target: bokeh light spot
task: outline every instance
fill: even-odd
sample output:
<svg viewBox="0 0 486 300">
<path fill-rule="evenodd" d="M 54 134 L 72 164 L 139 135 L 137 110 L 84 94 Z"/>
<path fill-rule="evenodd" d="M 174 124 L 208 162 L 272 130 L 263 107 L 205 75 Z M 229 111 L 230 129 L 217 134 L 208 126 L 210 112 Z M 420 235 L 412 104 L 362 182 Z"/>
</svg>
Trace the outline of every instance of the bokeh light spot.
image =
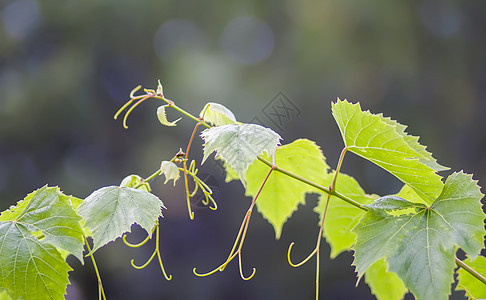
<svg viewBox="0 0 486 300">
<path fill-rule="evenodd" d="M 273 50 L 274 46 L 274 36 L 269 26 L 264 22 L 253 18 L 245 17 L 238 17 L 229 22 L 221 36 L 221 47 L 225 53 L 238 62 L 245 64 L 254 64 L 262 61 L 269 57 Z"/>
<path fill-rule="evenodd" d="M 2 20 L 6 33 L 13 39 L 18 40 L 22 40 L 39 24 L 41 19 L 39 6 L 37 1 L 33 0 L 18 0 L 11 3 L 3 9 L 2 14 Z"/>
<path fill-rule="evenodd" d="M 159 58 L 163 61 L 168 61 L 172 59 L 176 53 L 180 53 L 184 51 L 197 49 L 203 47 L 205 43 L 205 39 L 201 31 L 193 22 L 183 19 L 171 19 L 162 24 L 155 34 L 154 43 L 155 50 Z"/>
</svg>

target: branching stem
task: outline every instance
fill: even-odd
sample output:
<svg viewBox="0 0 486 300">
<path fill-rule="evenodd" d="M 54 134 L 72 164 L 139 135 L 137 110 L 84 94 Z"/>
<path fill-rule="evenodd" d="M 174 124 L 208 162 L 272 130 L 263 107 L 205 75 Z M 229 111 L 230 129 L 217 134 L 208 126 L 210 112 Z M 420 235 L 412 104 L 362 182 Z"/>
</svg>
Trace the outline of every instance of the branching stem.
<svg viewBox="0 0 486 300">
<path fill-rule="evenodd" d="M 343 195 L 335 190 L 337 175 L 339 173 L 343 158 L 347 148 L 345 147 L 341 153 L 340 159 L 333 182 L 332 186 L 329 188 L 324 187 L 312 181 L 281 168 L 274 164 L 259 156 L 258 157 L 259 160 L 270 167 L 271 169 L 265 181 L 273 170 L 277 171 L 288 176 L 311 186 L 329 195 L 328 196 L 318 239 L 319 245 L 322 233 L 324 218 L 330 196 L 334 196 L 362 210 L 367 211 L 368 209 L 366 206 Z M 199 125 L 209 128 L 210 126 L 201 119 L 196 117 L 190 113 L 179 107 L 172 101 L 163 96 L 150 93 L 139 96 L 133 94 L 142 87 L 138 85 L 130 94 L 131 99 L 126 104 L 121 107 L 114 117 L 115 119 L 135 100 L 139 100 L 127 112 L 124 118 L 124 126 L 126 129 L 126 120 L 129 114 L 135 107 L 148 98 L 155 98 L 165 101 L 168 105 L 197 123 L 192 136 Z M 197 274 L 194 267 L 193 272 L 199 276 L 204 276 L 212 274 L 219 270 L 220 271 L 224 270 L 225 266 L 237 255 L 233 254 L 242 232 L 243 228 L 247 228 L 247 223 L 254 204 L 257 197 L 256 196 L 244 219 L 233 248 L 227 261 L 219 267 L 211 272 L 204 274 Z M 481 275 L 476 271 L 456 257 L 456 264 L 486 285 L 486 278 Z M 288 254 L 289 262 L 292 266 L 297 267 L 305 263 L 316 253 L 319 258 L 318 247 L 315 248 L 305 260 L 298 264 L 293 264 L 290 260 L 290 253 L 294 243 L 290 243 Z M 191 219 L 193 219 L 193 214 L 189 208 Z M 242 241 L 237 252 L 241 250 Z M 187 179 L 186 171 L 184 172 L 186 181 Z M 184 169 L 187 170 L 186 165 L 184 165 Z M 187 188 L 187 180 L 186 182 L 186 190 Z M 192 142 L 193 137 L 190 138 Z M 250 278 L 255 274 L 253 273 Z M 188 150 L 190 145 L 189 143 Z"/>
</svg>

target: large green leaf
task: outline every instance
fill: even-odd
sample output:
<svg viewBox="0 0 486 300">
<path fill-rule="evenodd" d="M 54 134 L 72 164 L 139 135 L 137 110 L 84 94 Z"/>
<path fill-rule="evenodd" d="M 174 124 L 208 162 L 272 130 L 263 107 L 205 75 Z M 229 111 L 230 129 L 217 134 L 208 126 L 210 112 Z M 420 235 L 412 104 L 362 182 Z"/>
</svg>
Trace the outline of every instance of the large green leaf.
<svg viewBox="0 0 486 300">
<path fill-rule="evenodd" d="M 350 250 L 355 243 L 356 239 L 356 234 L 350 230 L 357 225 L 359 220 L 366 212 L 332 195 L 330 200 L 324 224 L 323 234 L 327 241 L 331 247 L 331 258 L 334 258 L 342 252 Z M 366 194 L 354 178 L 346 174 L 340 173 L 337 178 L 336 185 L 336 189 L 342 194 L 362 204 L 368 204 L 372 202 L 374 197 Z M 319 214 L 321 223 L 327 199 L 327 194 L 320 194 L 318 204 L 313 210 Z M 328 178 L 333 179 L 334 173 Z"/>
<path fill-rule="evenodd" d="M 152 194 L 142 190 L 127 187 L 110 186 L 99 189 L 87 197 L 78 207 L 78 213 L 86 220 L 86 225 L 91 231 L 94 242 L 93 252 L 102 246 L 122 236 L 125 232 L 129 232 L 132 224 L 137 223 L 150 234 L 158 218 L 162 216 L 161 209 L 165 207 L 159 198 Z"/>
<path fill-rule="evenodd" d="M 421 203 L 414 203 L 395 196 L 390 196 L 379 198 L 373 203 L 367 206 L 370 210 L 365 214 L 353 231 L 357 234 L 357 241 L 354 248 L 355 254 L 354 264 L 360 278 L 373 263 L 381 258 L 385 257 L 389 264 L 390 270 L 398 274 L 409 289 L 420 299 L 447 299 L 453 279 L 453 272 L 455 265 L 455 253 L 458 245 L 472 256 L 476 256 L 482 247 L 483 239 L 485 232 L 483 225 L 484 214 L 482 213 L 480 200 L 483 196 L 472 176 L 462 173 L 453 173 L 447 180 L 440 196 L 428 207 Z"/>
<path fill-rule="evenodd" d="M 212 152 L 216 151 L 216 155 L 220 157 L 226 162 L 235 170 L 242 181 L 245 182 L 245 176 L 248 168 L 258 156 L 265 152 L 270 155 L 275 150 L 281 139 L 279 135 L 270 129 L 256 124 L 232 124 L 212 127 L 203 131 L 201 135 L 204 141 L 204 154 L 202 162 L 206 160 Z"/>
<path fill-rule="evenodd" d="M 0 221 L 7 221 L 22 225 L 30 232 L 42 237 L 44 241 L 75 256 L 81 261 L 83 261 L 83 232 L 80 224 L 81 218 L 76 213 L 71 204 L 70 197 L 65 195 L 56 187 L 50 187 L 44 186 L 28 195 L 14 207 L 11 208 L 0 215 Z"/>
<path fill-rule="evenodd" d="M 458 271 L 458 285 L 456 289 L 461 290 L 466 290 L 468 294 L 477 299 L 482 299 L 486 298 L 486 285 L 473 276 L 461 267 Z M 468 258 L 464 262 L 475 270 L 483 276 L 486 276 L 486 257 L 482 256 L 478 256 L 473 262 Z"/>
<path fill-rule="evenodd" d="M 81 219 L 75 212 L 70 203 L 70 197 L 63 195 L 58 188 L 44 186 L 30 194 L 15 207 L 3 212 L 0 217 L 0 290 L 5 289 L 12 299 L 64 299 L 66 287 L 69 283 L 68 276 L 68 271 L 72 270 L 62 257 L 61 252 L 73 254 L 81 260 L 83 247 L 82 237 L 83 233 L 79 223 Z"/>
<path fill-rule="evenodd" d="M 232 124 L 236 124 L 237 122 L 235 117 L 233 113 L 227 108 L 219 103 L 209 102 L 204 107 L 200 113 L 200 117 L 207 123 L 217 126 Z"/>
<path fill-rule="evenodd" d="M 365 275 L 365 282 L 369 285 L 372 292 L 377 298 L 379 300 L 398 300 L 402 299 L 408 290 L 405 286 L 402 280 L 395 273 L 388 271 L 388 265 L 386 261 L 382 258 L 369 267 Z"/>
<path fill-rule="evenodd" d="M 317 192 L 317 190 L 308 185 L 279 172 L 274 170 L 263 188 L 256 203 L 258 210 L 270 223 L 274 228 L 277 240 L 280 237 L 283 225 L 293 212 L 297 210 L 298 204 L 305 204 L 305 193 Z M 320 149 L 314 142 L 304 139 L 299 139 L 289 144 L 278 147 L 275 152 L 275 164 L 280 167 L 295 174 L 320 184 L 324 184 L 328 179 L 328 166 Z M 249 167 L 246 178 L 247 178 L 246 196 L 255 197 L 270 169 L 267 165 L 257 160 Z M 265 156 L 266 159 L 271 160 L 269 156 Z"/>
<path fill-rule="evenodd" d="M 429 204 L 433 202 L 441 192 L 443 184 L 440 177 L 435 171 L 447 169 L 439 165 L 418 141 L 418 137 L 408 136 L 405 131 L 406 127 L 388 118 L 384 118 L 381 114 L 377 115 L 372 114 L 368 111 L 362 111 L 359 103 L 353 104 L 338 99 L 332 106 L 333 115 L 339 127 L 346 147 L 350 151 L 376 164 L 389 172 L 405 183 L 411 186 Z"/>
</svg>

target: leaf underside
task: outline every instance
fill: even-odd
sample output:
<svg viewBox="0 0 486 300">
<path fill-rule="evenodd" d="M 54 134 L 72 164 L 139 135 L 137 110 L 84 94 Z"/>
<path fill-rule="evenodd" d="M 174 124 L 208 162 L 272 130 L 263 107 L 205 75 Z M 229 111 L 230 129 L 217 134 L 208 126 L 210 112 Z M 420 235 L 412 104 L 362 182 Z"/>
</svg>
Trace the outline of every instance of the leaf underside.
<svg viewBox="0 0 486 300">
<path fill-rule="evenodd" d="M 211 124 L 217 126 L 232 124 L 236 124 L 237 122 L 235 117 L 233 113 L 227 108 L 219 103 L 209 102 L 204 107 L 200 113 L 200 118 L 202 118 L 206 123 Z"/>
<path fill-rule="evenodd" d="M 256 202 L 257 209 L 269 222 L 274 228 L 277 240 L 280 237 L 283 226 L 287 219 L 291 217 L 292 213 L 297 210 L 299 204 L 305 204 L 305 194 L 318 191 L 306 184 L 305 184 L 277 171 L 273 171 L 262 190 Z M 275 152 L 275 164 L 280 167 L 297 175 L 302 176 L 317 183 L 322 184 L 328 180 L 328 166 L 320 149 L 314 142 L 304 139 L 299 139 L 289 144 L 278 147 Z M 246 178 L 247 178 L 246 196 L 255 197 L 270 169 L 267 165 L 257 160 L 249 167 Z M 265 159 L 272 160 L 269 156 L 264 156 Z"/>
<path fill-rule="evenodd" d="M 245 177 L 248 167 L 263 153 L 272 154 L 280 142 L 280 136 L 270 129 L 254 124 L 230 124 L 210 128 L 203 131 L 201 135 L 204 141 L 204 154 L 202 162 L 203 164 L 212 152 L 216 151 L 216 155 L 220 157 L 226 162 L 235 170 L 242 181 L 245 182 Z"/>
<path fill-rule="evenodd" d="M 125 233 L 130 231 L 132 224 L 137 223 L 150 234 L 158 218 L 162 216 L 162 208 L 165 208 L 161 200 L 154 195 L 143 190 L 126 187 L 108 186 L 99 189 L 87 197 L 80 205 L 77 212 L 86 220 L 86 225 L 91 231 L 94 242 L 93 252 L 102 246 L 120 237 Z"/>
<path fill-rule="evenodd" d="M 405 131 L 406 126 L 400 124 L 380 114 L 375 116 L 368 111 L 362 111 L 359 103 L 353 104 L 339 100 L 332 104 L 332 112 L 341 132 L 346 147 L 350 151 L 372 162 L 386 170 L 411 187 L 429 204 L 435 200 L 442 190 L 443 184 L 440 176 L 435 172 L 448 169 L 439 165 L 430 153 L 426 151 L 424 146 L 420 145 L 417 137 L 407 135 Z"/>
<path fill-rule="evenodd" d="M 389 196 L 380 198 L 368 206 L 369 210 L 353 230 L 357 235 L 357 241 L 354 248 L 355 256 L 354 264 L 360 278 L 374 262 L 384 257 L 388 261 L 390 270 L 397 274 L 418 299 L 447 299 L 453 279 L 453 273 L 455 265 L 455 254 L 458 246 L 475 258 L 483 246 L 483 239 L 485 232 L 483 225 L 484 214 L 482 213 L 480 200 L 483 196 L 472 176 L 462 173 L 453 173 L 447 180 L 440 196 L 428 207 L 421 203 L 414 203 L 395 196 Z"/>
</svg>

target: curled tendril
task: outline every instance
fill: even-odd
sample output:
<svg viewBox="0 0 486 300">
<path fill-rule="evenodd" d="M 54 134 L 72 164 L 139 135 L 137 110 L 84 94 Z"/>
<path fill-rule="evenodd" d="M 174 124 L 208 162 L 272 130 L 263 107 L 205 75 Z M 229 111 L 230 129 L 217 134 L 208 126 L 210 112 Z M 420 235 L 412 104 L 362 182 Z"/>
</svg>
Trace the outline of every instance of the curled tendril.
<svg viewBox="0 0 486 300">
<path fill-rule="evenodd" d="M 151 235 L 148 235 L 146 239 L 145 239 L 141 242 L 137 244 L 132 244 L 126 241 L 126 235 L 123 236 L 123 242 L 128 246 L 133 248 L 137 248 L 143 246 L 150 239 L 154 232 L 155 230 L 156 232 L 156 242 L 154 251 L 149 259 L 142 265 L 138 266 L 134 263 L 134 259 L 131 259 L 130 264 L 131 262 L 132 267 L 136 269 L 142 269 L 148 266 L 155 256 L 157 255 L 157 256 L 161 270 L 165 278 L 169 281 L 172 279 L 172 275 L 167 275 L 161 258 L 159 246 L 160 234 L 158 220 L 155 225 Z"/>
<path fill-rule="evenodd" d="M 231 261 L 237 256 L 239 260 L 239 267 L 240 275 L 243 280 L 250 280 L 254 276 L 256 272 L 256 268 L 253 268 L 252 274 L 248 277 L 245 277 L 243 273 L 241 254 L 242 248 L 245 238 L 253 206 L 253 204 L 248 211 L 240 227 L 239 231 L 229 255 L 225 262 L 213 270 L 206 273 L 198 273 L 194 267 L 192 272 L 199 277 L 203 277 L 211 275 L 218 271 L 222 272 Z"/>
<path fill-rule="evenodd" d="M 242 247 L 244 243 L 252 212 L 254 206 L 263 188 L 271 174 L 276 167 L 273 165 L 268 173 L 265 178 L 253 200 L 243 220 L 232 248 L 225 262 L 213 270 L 206 273 L 198 273 L 194 267 L 193 272 L 196 276 L 202 277 L 207 276 L 213 274 L 218 271 L 222 272 L 229 263 L 238 255 L 240 276 L 244 280 L 249 280 L 256 274 L 256 270 L 254 267 L 251 276 L 245 277 L 243 273 L 242 261 L 241 257 Z"/>
<path fill-rule="evenodd" d="M 123 126 L 126 130 L 128 128 L 127 123 L 127 121 L 128 117 L 135 108 L 139 105 L 146 100 L 150 98 L 158 97 L 163 99 L 163 95 L 162 94 L 150 89 L 144 89 L 145 94 L 140 95 L 136 96 L 135 94 L 139 89 L 143 86 L 139 85 L 133 89 L 130 93 L 130 100 L 129 100 L 118 110 L 114 116 L 115 121 L 123 111 L 128 107 L 136 100 L 139 100 L 129 108 L 125 114 L 123 120 Z M 172 101 L 166 100 L 168 101 L 170 107 L 171 103 L 173 105 Z"/>
<path fill-rule="evenodd" d="M 318 249 L 314 249 L 304 260 L 299 263 L 296 264 L 292 263 L 291 258 L 291 253 L 292 247 L 293 247 L 295 243 L 293 241 L 289 246 L 288 252 L 287 255 L 288 263 L 293 267 L 299 267 L 304 264 L 311 258 L 316 254 L 317 250 Z"/>
<path fill-rule="evenodd" d="M 126 245 L 133 248 L 137 248 L 142 246 L 149 241 L 154 232 L 156 228 L 155 226 L 151 234 L 146 237 L 143 241 L 137 244 L 132 244 L 128 242 L 127 242 L 126 238 L 126 234 L 123 235 L 122 238 L 123 241 L 125 245 Z"/>
<path fill-rule="evenodd" d="M 243 273 L 242 266 L 241 250 L 238 254 L 239 264 L 240 276 L 242 279 L 246 281 L 252 279 L 256 272 L 256 268 L 254 268 L 252 269 L 252 273 L 249 277 L 245 277 Z"/>
<path fill-rule="evenodd" d="M 204 195 L 204 199 L 202 201 L 203 204 L 208 206 L 212 210 L 216 210 L 218 206 L 216 202 L 212 196 L 213 192 L 211 188 L 202 180 L 197 176 L 198 171 L 195 167 L 195 162 L 196 161 L 192 160 L 189 166 L 190 167 L 186 169 L 182 168 L 178 168 L 187 175 L 190 175 L 194 182 L 195 186 L 193 190 L 189 192 L 189 187 L 186 185 L 187 191 L 188 200 L 196 195 L 197 191 L 200 189 Z M 190 212 L 192 215 L 193 213 L 191 210 Z"/>
</svg>

